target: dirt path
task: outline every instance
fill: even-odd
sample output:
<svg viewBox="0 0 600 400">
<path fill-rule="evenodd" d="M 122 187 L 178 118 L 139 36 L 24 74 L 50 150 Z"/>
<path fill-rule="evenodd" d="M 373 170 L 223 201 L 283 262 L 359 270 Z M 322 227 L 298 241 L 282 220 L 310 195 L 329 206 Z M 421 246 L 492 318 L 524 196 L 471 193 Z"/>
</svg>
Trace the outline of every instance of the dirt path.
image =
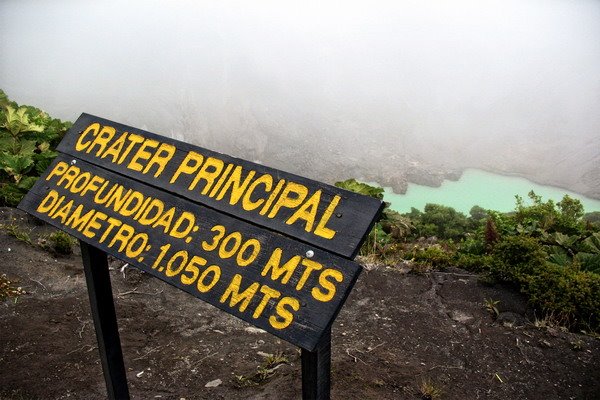
<svg viewBox="0 0 600 400">
<path fill-rule="evenodd" d="M 533 319 L 519 295 L 507 289 L 483 286 L 476 277 L 460 270 L 417 275 L 399 269 L 379 268 L 363 273 L 333 327 L 332 399 L 420 399 L 424 388 L 441 389 L 441 399 L 600 399 L 599 340 L 550 328 L 536 328 L 524 318 Z M 114 260 L 111 276 L 132 399 L 300 399 L 300 356 L 296 348 L 131 267 L 121 271 L 122 262 Z M 67 257 L 58 257 L 6 234 L 4 228 L 0 234 L 0 273 L 20 282 L 28 294 L 0 303 L 0 399 L 104 399 L 105 390 L 79 254 Z M 31 234 L 34 242 L 51 228 L 33 224 L 13 209 L 1 209 L 0 224 L 17 223 Z M 500 319 L 496 322 L 483 306 L 484 299 L 499 300 Z M 208 382 L 221 380 L 216 387 L 204 387 Z"/>
</svg>

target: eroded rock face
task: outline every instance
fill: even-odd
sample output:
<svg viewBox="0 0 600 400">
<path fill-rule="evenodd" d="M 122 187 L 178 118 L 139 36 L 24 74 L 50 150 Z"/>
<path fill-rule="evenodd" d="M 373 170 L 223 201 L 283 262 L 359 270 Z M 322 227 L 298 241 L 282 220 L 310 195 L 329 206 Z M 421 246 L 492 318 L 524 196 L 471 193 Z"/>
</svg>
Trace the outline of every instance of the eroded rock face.
<svg viewBox="0 0 600 400">
<path fill-rule="evenodd" d="M 561 187 L 592 198 L 600 199 L 600 137 L 578 141 L 566 139 L 559 141 L 538 139 L 534 140 L 494 140 L 472 143 L 467 146 L 456 145 L 460 150 L 451 151 L 442 146 L 434 149 L 428 146 L 413 149 L 409 146 L 400 148 L 381 143 L 371 143 L 369 148 L 358 149 L 320 137 L 310 140 L 286 136 L 284 143 L 267 143 L 259 153 L 239 151 L 230 154 L 244 158 L 251 158 L 270 166 L 330 183 L 352 178 L 367 182 L 376 182 L 382 186 L 393 188 L 395 193 L 405 193 L 409 183 L 438 187 L 446 180 L 458 180 L 466 168 L 474 168 L 507 175 L 519 176 L 540 184 Z"/>
</svg>

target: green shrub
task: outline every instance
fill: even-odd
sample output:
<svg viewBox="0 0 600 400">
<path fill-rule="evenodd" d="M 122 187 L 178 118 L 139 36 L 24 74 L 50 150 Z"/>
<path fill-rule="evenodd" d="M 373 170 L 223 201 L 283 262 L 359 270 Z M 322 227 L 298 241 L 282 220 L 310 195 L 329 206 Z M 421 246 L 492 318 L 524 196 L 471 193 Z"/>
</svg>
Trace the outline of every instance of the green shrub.
<svg viewBox="0 0 600 400">
<path fill-rule="evenodd" d="M 384 188 L 372 186 L 365 183 L 359 182 L 354 179 L 348 179 L 348 180 L 336 182 L 334 186 L 344 189 L 357 193 L 373 197 L 382 200 L 384 196 Z"/>
<path fill-rule="evenodd" d="M 444 268 L 452 264 L 452 253 L 449 251 L 444 249 L 439 245 L 432 245 L 426 247 L 414 246 L 412 250 L 404 252 L 403 258 L 411 260 L 422 265 L 427 265 L 436 268 Z"/>
<path fill-rule="evenodd" d="M 519 235 L 519 236 L 507 236 L 496 244 L 491 254 L 493 258 L 490 273 L 497 279 L 501 281 L 520 284 L 527 280 L 528 276 L 538 273 L 540 269 L 544 267 L 547 256 L 538 240 L 529 236 Z"/>
<path fill-rule="evenodd" d="M 485 245 L 483 241 L 474 237 L 468 237 L 459 243 L 459 252 L 464 254 L 477 255 L 481 255 L 485 254 L 486 250 Z"/>
<path fill-rule="evenodd" d="M 48 236 L 49 247 L 56 252 L 60 254 L 71 254 L 73 251 L 73 247 L 77 241 L 73 237 L 66 233 L 62 231 L 56 231 Z"/>
<path fill-rule="evenodd" d="M 374 255 L 382 255 L 385 251 L 387 246 L 393 243 L 392 237 L 383 230 L 381 223 L 377 222 L 374 226 L 368 235 L 359 252 L 359 254 L 363 256 Z"/>
<path fill-rule="evenodd" d="M 585 227 L 585 223 L 583 219 L 584 213 L 584 208 L 580 201 L 565 195 L 560 202 L 556 203 L 551 199 L 544 202 L 541 197 L 531 190 L 528 195 L 533 204 L 526 206 L 524 201 L 520 196 L 516 196 L 516 212 L 514 216 L 518 232 L 536 236 L 546 233 L 559 232 L 569 235 L 581 233 Z"/>
<path fill-rule="evenodd" d="M 380 221 L 381 227 L 383 231 L 391 236 L 395 241 L 403 240 L 407 237 L 414 228 L 413 224 L 408 218 L 393 210 L 389 209 L 386 204 L 386 207 L 383 211 Z"/>
<path fill-rule="evenodd" d="M 562 321 L 571 327 L 595 331 L 600 330 L 600 275 L 584 271 L 578 271 L 574 268 L 566 268 L 553 265 L 548 265 L 536 274 L 529 276 L 523 287 L 523 292 L 528 296 L 532 305 L 544 312 Z"/>
<path fill-rule="evenodd" d="M 489 272 L 493 263 L 493 257 L 490 255 L 480 255 L 464 253 L 455 253 L 452 264 L 469 271 L 478 272 Z"/>
<path fill-rule="evenodd" d="M 480 223 L 488 218 L 489 215 L 487 210 L 477 205 L 475 205 L 469 210 L 470 219 L 474 221 L 474 222 L 478 222 Z"/>
<path fill-rule="evenodd" d="M 428 203 L 424 208 L 424 212 L 421 212 L 413 207 L 409 213 L 403 215 L 412 221 L 414 228 L 413 237 L 430 237 L 434 236 L 443 240 L 457 240 L 463 238 L 468 231 L 469 221 L 465 215 L 457 211 L 453 208 L 437 204 Z"/>
<path fill-rule="evenodd" d="M 71 123 L 52 118 L 46 113 L 39 109 L 29 106 L 20 106 L 9 100 L 4 92 L 0 89 L 0 205 L 15 206 L 33 185 L 38 177 L 43 173 L 57 154 L 54 150 Z"/>
</svg>

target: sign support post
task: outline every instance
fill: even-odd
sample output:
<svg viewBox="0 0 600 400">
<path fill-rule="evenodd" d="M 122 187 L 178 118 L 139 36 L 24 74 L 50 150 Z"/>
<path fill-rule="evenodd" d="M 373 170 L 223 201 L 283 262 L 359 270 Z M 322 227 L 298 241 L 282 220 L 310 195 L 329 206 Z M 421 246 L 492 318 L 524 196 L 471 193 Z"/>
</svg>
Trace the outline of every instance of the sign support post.
<svg viewBox="0 0 600 400">
<path fill-rule="evenodd" d="M 302 400 L 330 400 L 331 366 L 331 328 L 328 328 L 314 351 L 310 351 L 303 349 L 301 350 L 302 370 Z"/>
<path fill-rule="evenodd" d="M 90 302 L 92 316 L 94 324 L 103 371 L 107 388 L 108 398 L 112 400 L 129 400 L 129 394 L 115 310 L 109 273 L 107 257 L 106 253 L 99 249 L 80 240 L 83 264 Z"/>
</svg>

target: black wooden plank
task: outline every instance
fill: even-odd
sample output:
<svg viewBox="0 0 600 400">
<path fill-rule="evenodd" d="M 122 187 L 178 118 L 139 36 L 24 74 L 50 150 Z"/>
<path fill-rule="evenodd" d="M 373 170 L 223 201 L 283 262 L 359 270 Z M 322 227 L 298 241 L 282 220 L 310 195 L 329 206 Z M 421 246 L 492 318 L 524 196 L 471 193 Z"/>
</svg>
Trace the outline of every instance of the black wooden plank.
<svg viewBox="0 0 600 400">
<path fill-rule="evenodd" d="M 302 349 L 301 353 L 302 373 L 302 400 L 330 400 L 331 374 L 331 330 L 327 329 L 314 351 L 310 351 Z"/>
<path fill-rule="evenodd" d="M 91 115 L 82 114 L 59 145 L 58 150 L 97 165 L 208 206 L 340 255 L 353 259 L 383 206 L 382 201 L 258 164 L 232 157 Z M 241 186 L 241 200 L 231 202 L 231 189 L 238 182 Z M 156 160 L 165 159 L 164 169 L 152 161 L 156 155 Z M 305 200 L 295 202 L 296 195 Z M 213 177 L 211 173 L 218 170 L 222 171 Z M 239 177 L 239 181 L 231 180 L 234 176 Z M 247 186 L 243 184 L 249 175 Z"/>
<path fill-rule="evenodd" d="M 84 269 L 91 309 L 91 313 L 94 323 L 100 356 L 107 389 L 108 398 L 112 400 L 122 400 L 129 399 L 129 394 L 115 310 L 113 299 L 106 253 L 80 240 Z"/>
<path fill-rule="evenodd" d="M 19 207 L 87 243 L 119 258 L 219 308 L 302 348 L 313 350 L 319 339 L 330 326 L 349 293 L 361 270 L 360 266 L 351 261 L 311 246 L 173 195 L 82 161 L 61 154 L 25 197 Z M 292 259 L 289 280 L 285 283 L 286 272 L 276 278 L 266 266 L 279 259 L 280 266 Z M 149 210 L 152 202 L 162 202 L 163 210 L 155 220 L 152 212 L 133 211 L 137 200 Z M 118 202 L 102 202 L 114 188 L 113 195 L 133 190 L 119 209 L 113 205 Z M 237 305 L 232 306 L 232 298 L 248 289 L 250 294 L 245 309 L 243 297 Z M 217 249 L 211 249 L 214 237 L 225 231 Z M 235 255 L 229 255 L 237 245 L 239 250 Z M 259 249 L 255 258 L 251 255 L 255 249 Z M 236 283 L 240 283 L 241 289 L 236 289 Z M 129 239 L 117 239 L 126 235 Z"/>
</svg>

